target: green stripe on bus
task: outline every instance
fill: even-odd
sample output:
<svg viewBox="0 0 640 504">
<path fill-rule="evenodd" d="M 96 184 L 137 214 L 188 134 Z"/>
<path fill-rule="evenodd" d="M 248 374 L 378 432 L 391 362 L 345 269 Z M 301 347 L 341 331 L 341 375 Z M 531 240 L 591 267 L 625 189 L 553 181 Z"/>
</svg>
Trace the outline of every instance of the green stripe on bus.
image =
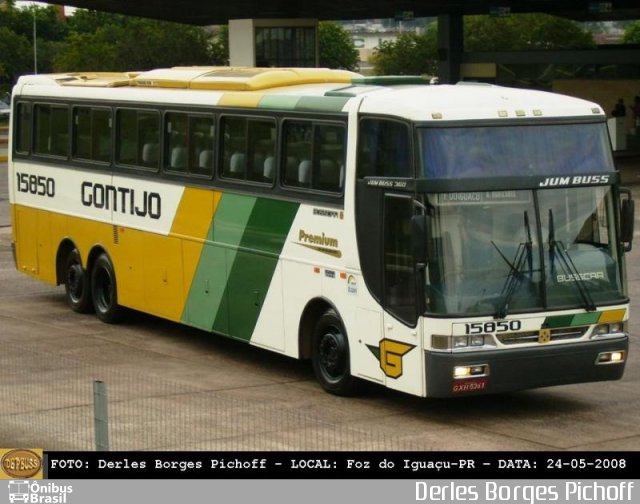
<svg viewBox="0 0 640 504">
<path fill-rule="evenodd" d="M 214 330 L 224 334 L 229 334 L 228 311 L 228 300 L 226 294 L 226 289 L 230 268 L 234 261 L 239 246 L 256 201 L 254 197 L 223 194 L 215 215 L 212 221 L 190 289 L 182 320 L 194 326 L 209 330 Z"/>
<path fill-rule="evenodd" d="M 598 311 L 594 312 L 580 314 L 552 316 L 546 318 L 542 327 L 549 328 L 556 328 L 588 325 L 597 323 L 602 313 L 603 312 Z"/>
<path fill-rule="evenodd" d="M 574 326 L 578 326 L 589 325 L 597 323 L 601 315 L 601 312 L 589 312 L 591 313 L 577 314 L 573 317 L 572 324 Z"/>
<path fill-rule="evenodd" d="M 283 247 L 299 206 L 295 203 L 259 198 L 254 207 L 229 275 L 226 292 L 229 310 L 229 334 L 236 338 L 249 341 L 252 335 L 276 268 Z"/>
<path fill-rule="evenodd" d="M 560 315 L 556 316 L 547 317 L 542 327 L 547 328 L 553 328 L 568 327 L 572 325 L 572 321 L 575 315 Z"/>
<path fill-rule="evenodd" d="M 299 99 L 295 108 L 297 110 L 327 112 L 338 112 L 342 111 L 345 105 L 349 101 L 350 97 L 309 96 L 304 96 Z"/>
<path fill-rule="evenodd" d="M 283 95 L 266 95 L 262 97 L 258 105 L 258 108 L 268 108 L 277 109 L 294 110 L 300 98 L 299 96 Z"/>
</svg>

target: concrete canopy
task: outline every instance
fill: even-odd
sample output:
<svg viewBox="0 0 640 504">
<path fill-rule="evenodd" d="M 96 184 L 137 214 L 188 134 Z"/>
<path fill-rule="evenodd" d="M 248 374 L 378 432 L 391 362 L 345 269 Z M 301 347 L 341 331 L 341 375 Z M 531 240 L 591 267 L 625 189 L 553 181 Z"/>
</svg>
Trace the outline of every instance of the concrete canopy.
<svg viewBox="0 0 640 504">
<path fill-rule="evenodd" d="M 229 2 L 214 0 L 63 0 L 65 5 L 197 25 L 226 24 L 229 19 L 262 18 L 312 18 L 323 20 L 387 18 L 408 13 L 416 17 L 450 14 L 488 14 L 496 7 L 509 7 L 512 13 L 543 12 L 568 17 L 579 20 L 615 20 L 640 18 L 640 2 L 636 0 L 612 0 L 607 2 L 583 0 L 434 0 L 339 0 L 316 0 L 304 2 L 297 0 L 236 0 Z M 43 0 L 48 3 L 61 3 L 57 1 Z"/>
</svg>

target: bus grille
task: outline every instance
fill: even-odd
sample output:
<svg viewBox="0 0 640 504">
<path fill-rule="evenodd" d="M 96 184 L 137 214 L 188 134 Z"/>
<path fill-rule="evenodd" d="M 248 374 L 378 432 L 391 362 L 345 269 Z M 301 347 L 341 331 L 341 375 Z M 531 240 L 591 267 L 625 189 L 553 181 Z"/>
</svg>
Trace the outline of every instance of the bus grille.
<svg viewBox="0 0 640 504">
<path fill-rule="evenodd" d="M 497 339 L 504 345 L 510 345 L 530 343 L 536 343 L 539 339 L 539 331 L 526 331 L 524 332 L 496 334 Z M 589 325 L 582 327 L 575 327 L 551 329 L 550 341 L 555 341 L 579 339 L 585 335 L 589 329 Z"/>
</svg>

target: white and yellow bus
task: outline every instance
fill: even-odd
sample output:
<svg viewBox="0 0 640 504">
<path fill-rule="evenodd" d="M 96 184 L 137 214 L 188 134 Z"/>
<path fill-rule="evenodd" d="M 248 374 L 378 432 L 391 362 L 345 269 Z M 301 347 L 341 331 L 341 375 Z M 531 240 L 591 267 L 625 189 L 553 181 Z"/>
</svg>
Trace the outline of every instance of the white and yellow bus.
<svg viewBox="0 0 640 504">
<path fill-rule="evenodd" d="M 311 362 L 318 380 L 330 392 L 347 395 L 360 378 L 419 396 L 441 397 L 499 392 L 571 383 L 620 379 L 629 349 L 626 327 L 629 311 L 624 261 L 633 233 L 633 200 L 618 184 L 603 110 L 593 103 L 554 94 L 481 85 L 430 86 L 416 78 L 366 78 L 350 72 L 321 69 L 258 69 L 195 67 L 117 74 L 85 73 L 24 76 L 13 89 L 9 182 L 16 268 L 53 285 L 64 284 L 68 305 L 77 312 L 94 311 L 103 322 L 117 322 L 124 308 L 135 309 Z"/>
</svg>

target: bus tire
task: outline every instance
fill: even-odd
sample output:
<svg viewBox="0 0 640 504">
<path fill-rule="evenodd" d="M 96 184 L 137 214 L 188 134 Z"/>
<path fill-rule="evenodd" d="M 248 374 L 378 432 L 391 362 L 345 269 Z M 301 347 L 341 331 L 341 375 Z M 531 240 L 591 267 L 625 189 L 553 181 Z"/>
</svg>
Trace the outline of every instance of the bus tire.
<svg viewBox="0 0 640 504">
<path fill-rule="evenodd" d="M 354 389 L 354 379 L 350 372 L 350 360 L 348 340 L 345 328 L 338 314 L 333 309 L 329 309 L 319 318 L 313 330 L 311 356 L 314 372 L 317 380 L 325 390 L 336 395 L 350 395 Z"/>
<path fill-rule="evenodd" d="M 66 299 L 67 303 L 72 310 L 78 313 L 86 313 L 90 312 L 93 306 L 92 304 L 90 278 L 86 270 L 83 268 L 79 251 L 75 248 L 68 252 L 64 264 L 64 282 Z"/>
<path fill-rule="evenodd" d="M 104 253 L 98 257 L 94 263 L 91 274 L 91 293 L 95 312 L 97 317 L 103 322 L 111 324 L 116 323 L 122 318 L 123 308 L 118 305 L 117 298 L 117 289 L 115 272 L 108 256 Z"/>
</svg>

